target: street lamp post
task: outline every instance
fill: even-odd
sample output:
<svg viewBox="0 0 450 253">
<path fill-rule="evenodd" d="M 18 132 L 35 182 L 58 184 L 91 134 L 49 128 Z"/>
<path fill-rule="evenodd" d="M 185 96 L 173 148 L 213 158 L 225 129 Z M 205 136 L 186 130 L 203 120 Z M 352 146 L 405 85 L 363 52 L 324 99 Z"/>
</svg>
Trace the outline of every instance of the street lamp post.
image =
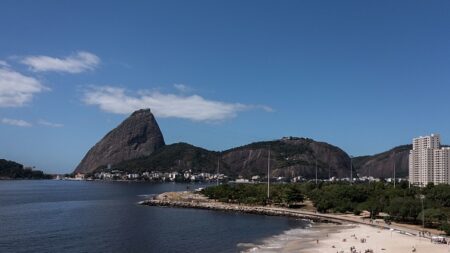
<svg viewBox="0 0 450 253">
<path fill-rule="evenodd" d="M 394 167 L 393 165 L 394 169 L 393 167 L 394 172 L 392 173 L 394 173 L 393 178 L 394 176 L 394 190 L 396 187 L 396 160 L 395 159 L 396 153 L 394 153 Z"/>
<path fill-rule="evenodd" d="M 217 167 L 216 180 L 216 184 L 218 187 L 219 183 L 219 176 L 220 162 L 220 155 L 217 162 Z"/>
<path fill-rule="evenodd" d="M 424 205 L 423 200 L 425 197 L 425 196 L 421 194 L 420 197 L 421 201 L 422 213 L 422 228 L 423 232 L 425 231 L 424 226 L 425 226 L 424 213 Z"/>
<path fill-rule="evenodd" d="M 267 199 L 270 199 L 270 157 L 271 153 L 270 146 L 268 152 L 267 169 Z"/>
<path fill-rule="evenodd" d="M 318 179 L 317 164 L 317 158 L 315 161 L 315 180 L 316 186 L 318 183 Z"/>
<path fill-rule="evenodd" d="M 352 173 L 353 169 L 352 166 L 353 168 L 352 162 L 353 156 L 350 155 L 350 184 L 354 183 L 353 182 L 353 178 Z"/>
<path fill-rule="evenodd" d="M 396 165 L 394 160 L 394 190 L 396 187 Z"/>
</svg>

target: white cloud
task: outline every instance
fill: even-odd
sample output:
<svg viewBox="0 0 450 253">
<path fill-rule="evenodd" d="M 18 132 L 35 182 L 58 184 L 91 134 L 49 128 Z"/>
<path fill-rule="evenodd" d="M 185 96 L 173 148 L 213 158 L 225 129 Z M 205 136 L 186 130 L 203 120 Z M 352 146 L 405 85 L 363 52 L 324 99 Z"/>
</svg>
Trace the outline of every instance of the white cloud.
<svg viewBox="0 0 450 253">
<path fill-rule="evenodd" d="M 26 76 L 20 73 L 6 67 L 0 67 L 0 107 L 18 107 L 22 106 L 31 101 L 35 93 L 39 93 L 43 91 L 49 89 L 44 86 L 36 79 L 32 77 Z"/>
<path fill-rule="evenodd" d="M 149 91 L 142 91 L 135 95 L 128 95 L 126 89 L 108 86 L 93 87 L 85 92 L 83 100 L 86 104 L 99 106 L 100 109 L 104 111 L 119 114 L 128 114 L 136 110 L 143 108 L 150 108 L 155 115 L 162 118 L 168 118 L 170 117 L 187 119 L 197 121 L 219 121 L 235 117 L 238 112 L 251 109 L 262 109 L 268 111 L 273 110 L 269 107 L 263 106 L 247 105 L 239 103 L 228 103 L 219 101 L 209 100 L 197 95 L 191 95 L 187 96 L 172 94 L 164 94 L 159 92 Z"/>
<path fill-rule="evenodd" d="M 22 127 L 31 127 L 32 125 L 32 124 L 26 121 L 18 119 L 2 118 L 1 123 L 4 124 L 15 126 Z"/>
<path fill-rule="evenodd" d="M 65 58 L 58 58 L 46 56 L 29 56 L 24 58 L 21 62 L 26 65 L 30 67 L 32 71 L 39 72 L 52 71 L 59 72 L 78 73 L 83 72 L 89 70 L 93 70 L 100 62 L 100 58 L 93 54 L 88 52 L 80 51 L 73 55 L 69 56 Z"/>
<path fill-rule="evenodd" d="M 9 67 L 9 65 L 6 61 L 0 60 L 0 67 Z"/>
<path fill-rule="evenodd" d="M 192 89 L 188 86 L 183 84 L 175 84 L 173 85 L 176 90 L 182 93 L 190 92 L 191 90 Z"/>
<path fill-rule="evenodd" d="M 38 123 L 40 125 L 49 127 L 58 128 L 62 127 L 65 125 L 58 123 L 54 123 L 44 120 L 39 120 Z"/>
</svg>

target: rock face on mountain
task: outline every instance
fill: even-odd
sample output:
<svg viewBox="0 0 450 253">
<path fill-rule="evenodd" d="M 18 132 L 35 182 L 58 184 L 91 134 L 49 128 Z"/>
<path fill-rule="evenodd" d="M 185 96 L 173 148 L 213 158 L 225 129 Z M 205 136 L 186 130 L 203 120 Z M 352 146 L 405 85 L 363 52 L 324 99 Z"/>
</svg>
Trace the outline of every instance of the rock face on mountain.
<svg viewBox="0 0 450 253">
<path fill-rule="evenodd" d="M 259 142 L 225 151 L 222 158 L 225 164 L 229 166 L 231 171 L 235 171 L 240 175 L 247 177 L 254 175 L 267 175 L 267 163 L 269 146 L 271 153 L 270 159 L 271 165 L 271 176 L 278 177 L 293 177 L 300 176 L 304 178 L 315 178 L 316 167 L 317 165 L 318 178 L 328 178 L 333 176 L 340 177 L 349 177 L 350 171 L 350 158 L 345 152 L 338 148 L 327 143 L 315 141 L 311 139 L 292 137 L 286 137 L 279 140 L 264 142 Z"/>
<path fill-rule="evenodd" d="M 378 178 L 394 178 L 394 163 L 395 165 L 395 173 L 397 178 L 404 177 L 408 176 L 409 156 L 409 152 L 412 148 L 412 145 L 403 145 L 394 148 L 388 151 L 378 154 L 370 156 L 365 156 L 355 157 L 353 161 L 355 169 L 357 170 L 360 177 L 365 176 L 370 176 Z"/>
<path fill-rule="evenodd" d="M 101 166 L 105 166 L 109 164 L 114 165 L 127 160 L 148 156 L 165 145 L 164 139 L 159 127 L 150 109 L 142 109 L 135 112 L 117 127 L 111 131 L 96 144 L 91 148 L 77 167 L 74 172 L 77 173 L 91 173 Z"/>
<path fill-rule="evenodd" d="M 315 178 L 316 159 L 317 160 L 318 178 L 327 178 L 330 176 L 345 177 L 349 177 L 350 171 L 350 158 L 345 152 L 338 148 L 329 144 L 304 138 L 296 138 L 290 137 L 279 140 L 263 142 L 258 142 L 221 152 L 210 151 L 184 143 L 179 143 L 165 146 L 148 157 L 144 157 L 120 163 L 116 167 L 122 170 L 137 171 L 150 171 L 152 170 L 166 172 L 175 171 L 192 170 L 194 172 L 204 172 L 215 173 L 217 169 L 217 163 L 220 162 L 220 172 L 233 177 L 241 176 L 248 177 L 256 175 L 265 177 L 267 173 L 268 150 L 270 146 L 271 154 L 271 176 L 293 177 L 300 176 L 307 178 Z"/>
<path fill-rule="evenodd" d="M 91 173 L 99 169 L 105 169 L 109 163 L 113 168 L 131 172 L 136 171 L 157 171 L 166 172 L 190 170 L 195 173 L 202 172 L 216 173 L 218 164 L 220 164 L 220 172 L 232 177 L 242 176 L 248 178 L 255 175 L 266 177 L 269 148 L 271 152 L 270 160 L 272 177 L 285 177 L 290 178 L 299 176 L 309 179 L 316 178 L 316 166 L 318 179 L 323 179 L 331 177 L 350 178 L 350 158 L 344 151 L 337 147 L 324 142 L 318 142 L 308 138 L 286 137 L 279 140 L 258 142 L 220 152 L 211 151 L 185 143 L 177 143 L 166 146 L 160 129 L 150 109 L 143 109 L 135 112 L 118 126 L 107 134 L 102 140 L 92 147 L 74 171 L 76 173 Z M 408 155 L 412 145 L 404 145 L 373 156 L 362 156 L 353 158 L 353 177 L 371 176 L 381 178 L 388 178 L 393 177 L 394 163 L 396 168 L 396 177 L 406 177 L 408 173 Z"/>
</svg>

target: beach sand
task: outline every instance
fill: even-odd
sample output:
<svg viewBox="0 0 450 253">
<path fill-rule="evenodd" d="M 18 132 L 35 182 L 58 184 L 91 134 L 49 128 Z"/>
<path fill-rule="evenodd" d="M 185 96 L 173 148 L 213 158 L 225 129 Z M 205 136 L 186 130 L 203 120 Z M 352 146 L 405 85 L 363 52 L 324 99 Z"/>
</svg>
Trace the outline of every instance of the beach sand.
<svg viewBox="0 0 450 253">
<path fill-rule="evenodd" d="M 342 227 L 335 232 L 327 234 L 322 234 L 312 240 L 308 240 L 302 249 L 295 252 L 322 253 L 351 252 L 350 247 L 354 246 L 357 252 L 365 252 L 366 249 L 371 249 L 375 252 L 410 253 L 414 246 L 417 253 L 446 253 L 450 252 L 448 245 L 431 243 L 429 239 L 409 235 L 401 234 L 397 232 L 384 229 L 380 229 L 366 225 L 357 225 L 339 225 Z M 286 252 L 294 252 L 292 248 L 285 247 Z M 366 241 L 364 243 L 360 242 L 363 237 Z M 317 243 L 317 239 L 320 241 Z"/>
</svg>

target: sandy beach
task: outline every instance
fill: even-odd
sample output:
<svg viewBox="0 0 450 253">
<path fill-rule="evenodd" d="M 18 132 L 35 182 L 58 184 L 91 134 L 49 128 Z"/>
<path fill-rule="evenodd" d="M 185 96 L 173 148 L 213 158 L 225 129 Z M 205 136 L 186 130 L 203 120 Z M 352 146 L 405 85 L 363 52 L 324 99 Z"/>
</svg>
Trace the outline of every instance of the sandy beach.
<svg viewBox="0 0 450 253">
<path fill-rule="evenodd" d="M 247 249 L 241 252 L 276 253 L 276 252 L 289 253 L 351 253 L 350 247 L 355 247 L 353 252 L 364 253 L 370 248 L 375 253 L 391 252 L 394 253 L 411 253 L 415 247 L 417 253 L 423 252 L 426 253 L 446 253 L 450 252 L 448 245 L 431 243 L 429 239 L 402 234 L 398 232 L 384 229 L 380 229 L 366 225 L 358 224 L 345 224 L 341 225 L 331 224 L 322 224 L 318 223 L 307 229 L 293 229 L 266 239 L 260 245 L 248 245 Z M 361 239 L 366 239 L 362 243 Z"/>
<path fill-rule="evenodd" d="M 382 221 L 377 220 L 371 225 L 361 217 L 350 215 L 324 214 L 310 211 L 267 206 L 253 206 L 223 203 L 210 200 L 204 196 L 187 192 L 169 192 L 155 196 L 148 200 L 139 203 L 143 205 L 167 206 L 174 207 L 207 209 L 212 210 L 283 216 L 297 218 L 303 218 L 319 222 L 306 229 L 295 229 L 266 239 L 259 245 L 245 243 L 241 244 L 243 252 L 286 252 L 329 253 L 351 253 L 350 247 L 354 247 L 355 251 L 365 253 L 369 248 L 375 252 L 405 253 L 414 252 L 437 253 L 450 253 L 450 247 L 445 244 L 432 243 L 430 239 L 417 236 L 420 227 L 410 225 L 398 224 L 388 225 Z M 441 231 L 426 230 L 435 235 Z M 334 223 L 323 223 L 323 221 L 334 221 Z"/>
<path fill-rule="evenodd" d="M 334 232 L 328 234 L 324 234 L 307 242 L 308 246 L 299 252 L 317 253 L 322 253 L 351 252 L 349 248 L 354 247 L 357 252 L 364 252 L 368 249 L 372 249 L 375 252 L 382 252 L 405 253 L 413 252 L 413 248 L 416 248 L 415 252 L 436 253 L 446 253 L 450 252 L 450 246 L 443 244 L 437 244 L 430 242 L 430 239 L 409 235 L 402 234 L 397 231 L 395 231 L 384 229 L 380 229 L 366 225 L 358 224 L 354 224 L 350 225 L 340 225 L 341 228 Z M 361 239 L 365 239 L 365 241 L 361 243 Z M 292 252 L 287 248 L 286 247 L 287 252 Z M 319 240 L 317 244 L 317 239 Z"/>
</svg>

